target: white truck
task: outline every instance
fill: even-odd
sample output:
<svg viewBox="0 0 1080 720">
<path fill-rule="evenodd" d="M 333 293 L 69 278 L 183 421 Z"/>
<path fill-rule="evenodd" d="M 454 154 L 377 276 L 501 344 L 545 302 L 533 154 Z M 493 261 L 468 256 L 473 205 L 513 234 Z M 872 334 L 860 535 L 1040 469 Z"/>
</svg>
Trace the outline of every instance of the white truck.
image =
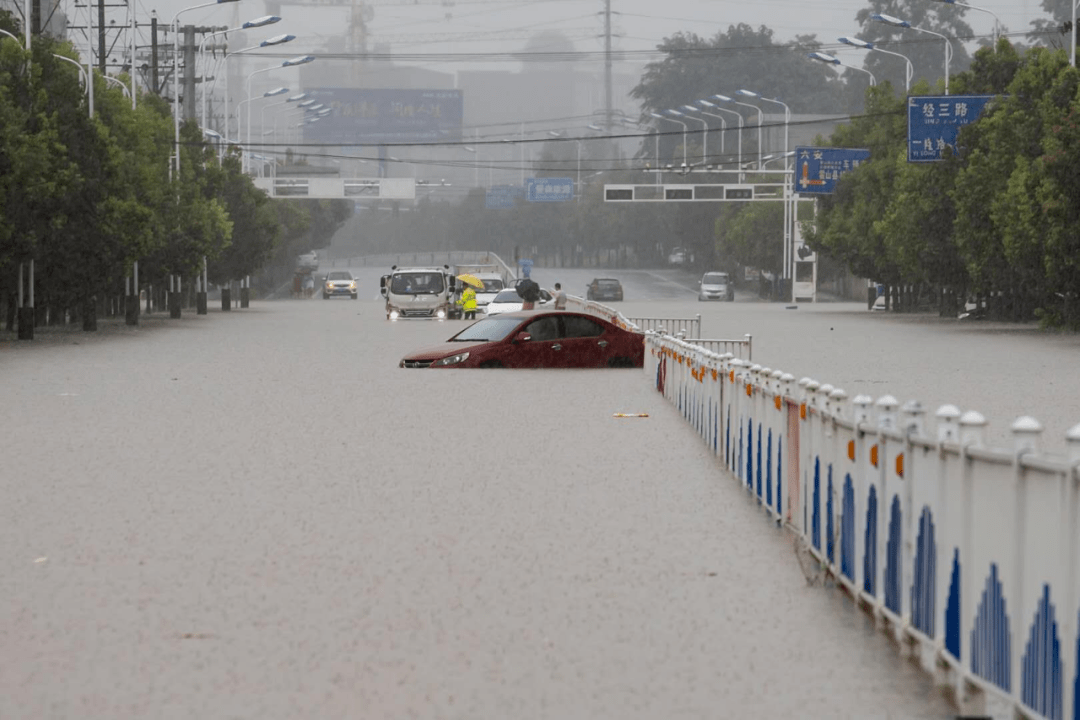
<svg viewBox="0 0 1080 720">
<path fill-rule="evenodd" d="M 484 287 L 475 289 L 478 312 L 482 313 L 486 312 L 486 307 L 501 290 L 511 286 L 512 278 L 507 276 L 506 272 L 497 264 L 457 264 L 454 269 L 456 275 L 470 274 L 482 282 Z M 463 288 L 459 287 L 459 291 Z"/>
<path fill-rule="evenodd" d="M 448 264 L 438 267 L 399 267 L 394 265 L 390 274 L 382 276 L 380 280 L 380 292 L 386 299 L 386 313 L 388 321 L 400 318 L 421 318 L 442 320 L 448 318 L 453 307 L 454 295 L 457 285 L 455 275 Z"/>
</svg>

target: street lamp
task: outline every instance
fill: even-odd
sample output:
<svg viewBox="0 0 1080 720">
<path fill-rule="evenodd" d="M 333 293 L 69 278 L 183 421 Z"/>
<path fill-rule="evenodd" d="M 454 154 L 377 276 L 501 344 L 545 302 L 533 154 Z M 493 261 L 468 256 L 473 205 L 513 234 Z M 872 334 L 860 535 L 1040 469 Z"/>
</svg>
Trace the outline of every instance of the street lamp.
<svg viewBox="0 0 1080 720">
<path fill-rule="evenodd" d="M 754 109 L 757 113 L 757 123 L 758 135 L 757 139 L 759 166 L 762 154 L 762 111 L 760 107 L 755 105 L 741 102 L 734 99 L 728 96 L 720 94 L 713 94 L 710 99 L 714 99 L 747 107 Z"/>
<path fill-rule="evenodd" d="M 683 127 L 683 162 L 682 164 L 683 168 L 687 168 L 686 147 L 686 131 L 688 126 L 684 123 L 654 112 L 648 113 L 652 117 L 659 119 L 677 123 Z M 659 157 L 658 159 L 658 172 L 659 170 Z"/>
<path fill-rule="evenodd" d="M 222 65 L 224 72 L 225 84 L 224 88 L 225 92 L 225 118 L 224 135 L 227 137 L 229 133 L 229 104 L 231 99 L 229 95 L 228 80 L 229 78 L 227 61 L 233 56 L 257 49 L 283 44 L 296 39 L 296 36 L 288 34 L 282 34 L 270 38 L 261 42 L 257 45 L 242 49 L 226 54 L 222 60 Z M 238 141 L 240 136 L 240 119 L 238 114 L 237 119 L 237 131 L 236 136 Z"/>
<path fill-rule="evenodd" d="M 858 38 L 848 37 L 841 37 L 837 40 L 844 44 L 854 47 L 869 50 L 876 50 L 883 53 L 893 55 L 904 59 L 906 63 L 906 74 L 905 93 L 910 93 L 910 83 L 913 76 L 913 66 L 910 60 L 904 55 L 877 47 L 875 43 L 862 40 Z"/>
<path fill-rule="evenodd" d="M 870 76 L 870 86 L 876 86 L 876 78 L 870 71 L 856 66 L 843 63 L 837 57 L 820 52 L 813 52 L 808 54 L 809 58 L 815 60 L 863 72 Z"/>
<path fill-rule="evenodd" d="M 246 83 L 246 92 L 247 102 L 251 101 L 251 80 L 255 75 L 281 68 L 293 67 L 309 63 L 315 60 L 315 56 L 309 55 L 305 55 L 292 58 L 284 61 L 278 65 L 271 66 L 254 71 L 247 76 Z M 246 139 L 250 151 L 251 123 L 251 110 L 249 105 L 247 113 L 247 126 Z M 287 88 L 282 91 L 288 92 Z M 239 106 L 238 108 L 238 119 L 239 117 Z M 278 91 L 274 91 L 276 95 Z M 269 96 L 264 94 L 264 97 Z"/>
<path fill-rule="evenodd" d="M 873 20 L 896 27 L 914 30 L 939 37 L 945 41 L 945 63 L 944 67 L 945 73 L 945 94 L 949 95 L 949 68 L 951 59 L 953 54 L 951 42 L 945 35 L 939 33 L 914 26 L 902 19 L 879 13 L 870 16 Z"/>
<path fill-rule="evenodd" d="M 292 96 L 280 102 L 268 105 L 264 105 L 261 109 L 260 114 L 260 128 L 265 128 L 265 111 L 270 108 L 279 107 L 287 104 L 301 101 L 307 97 L 307 93 L 300 93 L 300 94 Z M 271 130 L 262 132 L 265 137 L 269 133 L 274 136 L 274 142 L 276 142 L 276 114 L 274 117 L 274 125 Z M 275 92 L 274 94 L 279 94 Z"/>
<path fill-rule="evenodd" d="M 680 116 L 699 121 L 703 123 L 703 146 L 702 163 L 703 167 L 708 165 L 708 153 L 707 149 L 708 127 L 707 122 L 702 118 L 687 114 L 687 112 L 697 112 L 698 109 L 689 105 L 682 105 L 679 110 L 671 112 L 679 112 Z"/>
<path fill-rule="evenodd" d="M 785 143 L 784 141 L 785 152 L 789 151 L 789 128 L 791 116 L 790 109 L 787 104 L 774 98 L 767 98 L 755 92 L 743 89 L 736 91 L 737 96 L 738 95 L 757 99 L 764 102 L 768 102 L 778 104 L 784 108 L 785 116 Z"/>
<path fill-rule="evenodd" d="M 644 125 L 631 120 L 628 118 L 624 117 L 620 119 L 621 123 L 627 126 L 632 126 L 636 128 L 650 128 L 654 137 L 654 150 L 653 163 L 655 163 L 655 174 L 656 184 L 660 184 L 660 171 L 659 148 L 659 129 L 655 126 Z"/>
<path fill-rule="evenodd" d="M 741 140 L 744 127 L 744 119 L 740 112 L 720 107 L 706 99 L 696 101 L 698 105 L 726 113 L 735 115 L 738 119 L 739 126 L 737 149 L 738 154 L 737 159 L 737 166 L 741 168 L 742 162 L 742 144 Z M 723 123 L 723 117 L 701 110 L 702 114 L 706 114 L 721 120 Z M 722 153 L 723 151 L 723 134 L 721 141 Z M 726 133 L 726 123 L 724 126 Z"/>
<path fill-rule="evenodd" d="M 579 202 L 581 189 L 580 187 L 581 179 L 581 141 L 576 138 L 567 138 L 576 143 L 576 174 L 575 197 L 575 202 Z M 548 134 L 553 137 L 560 138 L 564 137 L 564 133 L 557 131 L 548 131 Z"/>
<path fill-rule="evenodd" d="M 993 16 L 995 20 L 993 34 L 995 49 L 999 35 L 1000 20 L 998 16 L 988 9 L 968 4 L 954 0 L 937 0 L 940 2 L 983 12 L 987 13 Z M 1075 3 L 1074 5 L 1074 28 L 1075 26 Z"/>
<path fill-rule="evenodd" d="M 173 35 L 173 91 L 174 119 L 174 136 L 175 168 L 178 178 L 180 169 L 179 116 L 179 103 L 180 99 L 179 86 L 179 73 L 178 62 L 179 54 L 178 31 L 178 19 L 180 15 L 192 10 L 214 6 L 239 0 L 215 0 L 211 2 L 183 8 L 175 14 L 170 24 L 171 31 Z"/>
<path fill-rule="evenodd" d="M 724 148 L 725 144 L 724 136 L 726 133 L 726 121 L 722 116 L 707 112 L 694 105 L 687 104 L 680 107 L 688 112 L 694 112 L 718 119 L 721 124 L 720 147 L 720 155 L 722 159 L 726 151 Z M 718 169 L 721 167 L 722 160 L 716 163 Z M 707 134 L 707 124 L 706 126 L 706 136 Z"/>
<path fill-rule="evenodd" d="M 205 44 L 208 39 L 212 37 L 234 31 L 250 29 L 262 27 L 279 22 L 282 19 L 278 16 L 266 15 L 244 23 L 239 26 L 225 30 L 212 32 L 203 37 L 199 44 L 198 55 L 201 63 L 204 68 L 204 73 L 201 77 L 203 86 L 202 101 L 201 125 L 205 127 L 207 123 L 206 117 L 207 111 L 207 101 L 208 89 L 206 86 L 205 62 L 202 60 L 205 52 Z"/>
</svg>

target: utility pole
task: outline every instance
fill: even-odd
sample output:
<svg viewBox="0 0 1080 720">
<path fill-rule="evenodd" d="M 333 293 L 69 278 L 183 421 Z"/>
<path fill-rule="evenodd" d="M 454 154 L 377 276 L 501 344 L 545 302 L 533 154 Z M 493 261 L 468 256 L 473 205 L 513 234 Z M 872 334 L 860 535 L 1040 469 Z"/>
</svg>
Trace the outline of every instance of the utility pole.
<svg viewBox="0 0 1080 720">
<path fill-rule="evenodd" d="M 105 11 L 105 0 L 98 0 L 98 60 L 99 70 L 104 76 L 106 73 L 106 62 L 107 58 L 106 49 L 106 34 Z M 93 38 L 89 38 L 89 42 L 93 42 Z"/>
<path fill-rule="evenodd" d="M 152 83 L 152 89 L 154 93 L 160 96 L 161 92 L 161 86 L 159 85 L 158 64 L 158 23 L 156 11 L 152 11 L 151 16 L 151 61 Z"/>
<path fill-rule="evenodd" d="M 196 118 L 195 107 L 195 68 L 196 64 L 195 55 L 195 25 L 188 25 L 183 28 L 183 45 L 182 49 L 184 64 L 183 93 L 182 117 L 186 120 L 190 120 Z"/>
<path fill-rule="evenodd" d="M 605 16 L 605 130 L 610 131 L 613 123 L 612 110 L 612 52 L 611 43 L 612 39 L 611 18 L 611 0 L 605 0 L 605 8 L 604 12 Z"/>
</svg>

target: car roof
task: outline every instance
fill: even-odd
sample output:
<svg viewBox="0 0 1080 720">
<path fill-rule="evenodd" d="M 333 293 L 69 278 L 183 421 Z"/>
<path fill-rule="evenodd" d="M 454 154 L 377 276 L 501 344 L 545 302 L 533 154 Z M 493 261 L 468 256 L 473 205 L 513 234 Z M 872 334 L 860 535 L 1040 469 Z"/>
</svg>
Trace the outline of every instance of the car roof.
<svg viewBox="0 0 1080 720">
<path fill-rule="evenodd" d="M 619 282 L 619 280 L 615 278 L 610 278 L 606 277 L 604 278 L 594 278 L 593 282 L 601 281 L 608 282 Z"/>
</svg>

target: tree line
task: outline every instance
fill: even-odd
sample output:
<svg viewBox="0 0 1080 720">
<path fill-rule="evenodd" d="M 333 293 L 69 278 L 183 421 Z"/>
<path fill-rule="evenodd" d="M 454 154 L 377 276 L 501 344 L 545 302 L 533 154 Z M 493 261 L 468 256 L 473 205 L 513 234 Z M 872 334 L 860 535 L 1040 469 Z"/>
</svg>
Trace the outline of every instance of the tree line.
<svg viewBox="0 0 1080 720">
<path fill-rule="evenodd" d="M 976 299 L 994 319 L 1037 320 L 1054 327 L 1080 329 L 1080 76 L 1063 50 L 1032 48 L 1021 54 L 1004 38 L 995 47 L 978 50 L 970 70 L 953 79 L 950 90 L 953 95 L 995 95 L 977 122 L 961 128 L 956 154 L 947 149 L 944 161 L 929 163 L 907 163 L 907 101 L 882 88 L 868 92 L 869 114 L 838 129 L 827 145 L 869 148 L 873 159 L 839 181 L 834 195 L 820 199 L 817 220 L 804 226 L 810 246 L 843 262 L 856 274 L 909 291 L 894 295 L 899 310 L 929 304 L 954 315 L 968 299 Z M 928 86 L 913 89 L 913 94 L 928 94 Z"/>
<path fill-rule="evenodd" d="M 195 122 L 184 122 L 180 129 L 179 172 L 175 172 L 172 107 L 163 97 L 139 92 L 135 108 L 126 92 L 95 73 L 92 117 L 84 83 L 85 65 L 81 71 L 63 58 L 79 62 L 71 43 L 34 35 L 29 53 L 20 41 L 0 33 L 0 303 L 4 304 L 9 331 L 14 320 L 20 269 L 34 262 L 36 322 L 72 316 L 90 318 L 107 298 L 121 296 L 137 261 L 141 286 L 164 287 L 169 274 L 187 278 L 187 286 L 201 271 L 206 257 L 209 282 L 221 285 L 257 272 L 271 257 L 319 242 L 314 233 L 326 238 L 351 211 L 351 203 L 272 200 L 242 172 L 238 150 L 207 144 Z M 21 39 L 18 23 L 6 12 L 0 14 L 0 28 Z M 130 76 L 121 74 L 118 79 L 130 89 Z M 29 283 L 23 282 L 24 302 Z"/>
</svg>

